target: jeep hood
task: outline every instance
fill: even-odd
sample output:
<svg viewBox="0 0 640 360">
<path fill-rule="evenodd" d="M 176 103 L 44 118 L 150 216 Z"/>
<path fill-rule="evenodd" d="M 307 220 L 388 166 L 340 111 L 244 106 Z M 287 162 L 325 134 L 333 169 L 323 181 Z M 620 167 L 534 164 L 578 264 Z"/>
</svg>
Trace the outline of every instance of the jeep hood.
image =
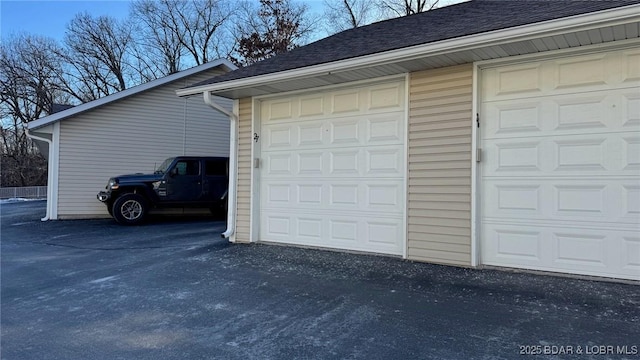
<svg viewBox="0 0 640 360">
<path fill-rule="evenodd" d="M 162 179 L 164 174 L 161 173 L 157 174 L 131 174 L 119 175 L 112 178 L 117 179 L 120 184 L 127 183 L 140 183 L 158 181 Z"/>
</svg>

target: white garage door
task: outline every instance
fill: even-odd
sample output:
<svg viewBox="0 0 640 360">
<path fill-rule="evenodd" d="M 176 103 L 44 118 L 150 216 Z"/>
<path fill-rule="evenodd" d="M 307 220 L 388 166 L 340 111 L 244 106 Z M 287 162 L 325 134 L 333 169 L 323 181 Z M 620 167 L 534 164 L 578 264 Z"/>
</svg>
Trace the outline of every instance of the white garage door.
<svg viewBox="0 0 640 360">
<path fill-rule="evenodd" d="M 405 137 L 405 86 L 401 81 L 343 90 L 266 100 L 261 105 L 261 156 L 262 160 L 260 176 L 260 240 L 314 246 L 401 255 L 404 247 L 405 167 L 404 141 Z"/>
<path fill-rule="evenodd" d="M 482 70 L 481 132 L 483 153 L 481 172 L 481 251 L 483 264 L 640 280 L 640 50 L 628 50 L 578 56 Z"/>
</svg>

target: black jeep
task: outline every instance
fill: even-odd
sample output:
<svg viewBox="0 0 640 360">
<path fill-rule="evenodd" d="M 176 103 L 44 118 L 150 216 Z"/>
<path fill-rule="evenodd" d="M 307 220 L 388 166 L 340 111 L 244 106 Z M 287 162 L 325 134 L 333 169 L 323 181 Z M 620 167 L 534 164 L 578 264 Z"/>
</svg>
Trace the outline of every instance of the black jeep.
<svg viewBox="0 0 640 360">
<path fill-rule="evenodd" d="M 159 166 L 153 174 L 139 174 L 123 175 L 110 178 L 105 191 L 100 191 L 97 195 L 98 200 L 106 205 L 109 213 L 119 224 L 132 225 L 142 222 L 150 209 L 169 208 L 180 208 L 193 207 L 208 208 L 215 213 L 224 213 L 226 209 L 228 190 L 228 158 L 222 157 L 192 157 L 182 156 L 167 159 Z"/>
</svg>

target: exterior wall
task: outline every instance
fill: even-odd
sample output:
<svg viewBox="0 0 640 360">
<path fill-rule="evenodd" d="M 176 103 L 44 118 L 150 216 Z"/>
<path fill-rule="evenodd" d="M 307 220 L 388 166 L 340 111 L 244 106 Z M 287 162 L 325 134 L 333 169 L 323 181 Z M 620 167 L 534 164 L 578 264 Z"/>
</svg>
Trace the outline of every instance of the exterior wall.
<svg viewBox="0 0 640 360">
<path fill-rule="evenodd" d="M 250 206 L 251 194 L 251 168 L 252 162 L 251 157 L 252 135 L 252 98 L 246 98 L 239 101 L 239 111 L 238 156 L 237 198 L 236 224 L 235 229 L 236 242 L 250 242 L 250 218 L 251 210 Z"/>
<path fill-rule="evenodd" d="M 471 198 L 472 112 L 473 64 L 458 66 L 410 73 L 409 99 L 408 190 L 408 227 L 407 258 L 414 260 L 452 265 L 471 266 Z"/>
<path fill-rule="evenodd" d="M 58 219 L 108 217 L 106 207 L 96 199 L 96 193 L 104 188 L 109 177 L 129 173 L 150 172 L 166 158 L 181 155 L 228 156 L 229 142 L 229 119 L 224 115 L 208 107 L 200 96 L 179 99 L 174 91 L 222 73 L 220 69 L 213 69 L 126 98 L 60 122 L 60 133 L 58 203 Z M 232 101 L 220 98 L 220 103 L 231 110 Z"/>
</svg>

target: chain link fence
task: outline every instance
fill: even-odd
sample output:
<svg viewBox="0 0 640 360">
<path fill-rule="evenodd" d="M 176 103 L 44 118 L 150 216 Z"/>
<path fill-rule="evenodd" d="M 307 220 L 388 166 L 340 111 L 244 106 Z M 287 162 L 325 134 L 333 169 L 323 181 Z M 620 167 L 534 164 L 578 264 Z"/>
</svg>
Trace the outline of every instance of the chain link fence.
<svg viewBox="0 0 640 360">
<path fill-rule="evenodd" d="M 31 199 L 47 198 L 47 186 L 32 186 L 30 187 L 6 187 L 0 188 L 0 199 L 22 198 Z"/>
</svg>

